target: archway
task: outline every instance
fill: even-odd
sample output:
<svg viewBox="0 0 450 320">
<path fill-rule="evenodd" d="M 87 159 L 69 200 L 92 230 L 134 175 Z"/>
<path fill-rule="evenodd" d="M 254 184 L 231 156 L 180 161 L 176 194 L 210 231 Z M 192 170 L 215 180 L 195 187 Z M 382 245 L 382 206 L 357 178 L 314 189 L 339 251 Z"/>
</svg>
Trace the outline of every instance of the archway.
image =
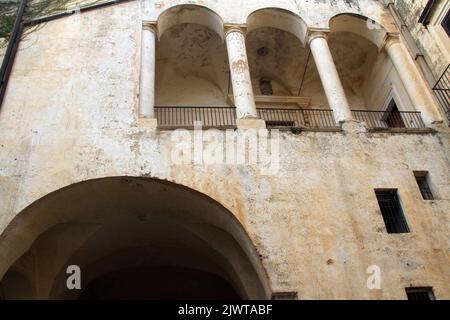
<svg viewBox="0 0 450 320">
<path fill-rule="evenodd" d="M 197 5 L 179 5 L 168 9 L 160 15 L 157 22 L 158 28 L 158 42 L 156 48 L 156 106 L 213 106 L 218 107 L 227 106 L 227 96 L 229 84 L 229 74 L 228 63 L 224 38 L 223 21 L 216 13 L 207 8 Z"/>
<path fill-rule="evenodd" d="M 297 109 L 328 109 L 328 104 L 314 60 L 309 49 L 306 45 L 306 36 L 307 28 L 305 22 L 294 13 L 280 9 L 269 8 L 256 11 L 249 16 L 247 21 L 248 29 L 246 40 L 250 71 L 252 79 L 253 90 L 260 117 L 266 120 L 267 125 L 281 126 L 286 125 L 293 126 L 315 125 L 315 110 L 300 113 Z"/>
<path fill-rule="evenodd" d="M 347 13 L 334 16 L 329 23 L 330 30 L 329 45 L 350 105 L 352 109 L 377 111 L 386 110 L 394 97 L 398 109 L 406 111 L 414 109 L 401 81 L 387 54 L 379 49 L 383 47 L 387 33 L 385 28 L 376 22 L 364 16 Z M 358 118 L 358 112 L 354 115 Z"/>
<path fill-rule="evenodd" d="M 239 222 L 229 211 L 212 199 L 191 189 L 165 181 L 147 178 L 113 177 L 86 181 L 69 186 L 45 196 L 28 207 L 15 218 L 0 237 L 0 276 L 8 270 L 20 270 L 22 275 L 30 281 L 33 298 L 44 299 L 113 299 L 117 298 L 150 299 L 216 299 L 265 299 L 270 297 L 270 289 L 266 274 L 251 240 Z M 73 265 L 80 266 L 82 290 L 68 290 L 66 283 L 68 276 L 67 267 Z"/>
</svg>

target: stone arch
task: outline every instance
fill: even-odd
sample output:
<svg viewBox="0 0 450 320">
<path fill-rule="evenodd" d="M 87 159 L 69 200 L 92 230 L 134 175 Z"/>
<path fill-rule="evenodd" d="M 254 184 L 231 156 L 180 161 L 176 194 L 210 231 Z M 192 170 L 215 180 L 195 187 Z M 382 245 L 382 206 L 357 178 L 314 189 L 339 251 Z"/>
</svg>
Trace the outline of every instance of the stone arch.
<svg viewBox="0 0 450 320">
<path fill-rule="evenodd" d="M 383 47 L 387 33 L 386 28 L 375 20 L 365 16 L 353 13 L 340 13 L 330 18 L 329 22 L 329 26 L 330 32 L 349 32 L 354 33 L 368 40 L 374 44 L 379 48 Z"/>
<path fill-rule="evenodd" d="M 229 85 L 229 74 L 227 53 L 224 38 L 224 28 L 222 18 L 212 10 L 203 6 L 186 4 L 174 6 L 164 11 L 157 19 L 158 38 L 159 40 L 156 46 L 156 67 L 155 102 L 156 106 L 227 106 L 227 93 Z M 173 91 L 177 91 L 178 95 L 173 95 Z"/>
<path fill-rule="evenodd" d="M 247 18 L 247 24 L 248 32 L 264 27 L 268 27 L 282 30 L 290 33 L 300 40 L 303 45 L 306 45 L 307 41 L 306 37 L 307 35 L 307 26 L 304 20 L 299 16 L 290 11 L 284 9 L 276 8 L 264 8 L 255 11 L 250 14 Z"/>
<path fill-rule="evenodd" d="M 318 73 L 315 65 L 310 56 L 309 49 L 306 45 L 307 41 L 307 25 L 301 17 L 293 12 L 278 8 L 263 8 L 255 11 L 247 17 L 248 30 L 246 42 L 253 88 L 258 104 L 262 106 L 267 105 L 267 101 L 275 102 L 290 108 L 298 108 L 301 100 L 301 106 L 307 108 L 313 106 L 320 107 L 327 104 Z M 267 97 L 262 86 L 265 82 L 269 83 L 267 92 L 271 93 L 272 97 Z"/>
<path fill-rule="evenodd" d="M 328 42 L 351 108 L 366 110 L 380 110 L 385 107 L 386 101 L 393 91 L 393 87 L 402 97 L 401 110 L 414 110 L 395 69 L 389 67 L 390 60 L 383 48 L 388 35 L 387 26 L 375 21 L 370 17 L 353 13 L 342 13 L 332 17 L 329 21 L 330 33 Z"/>
<path fill-rule="evenodd" d="M 75 183 L 51 193 L 36 201 L 19 213 L 0 236 L 0 278 L 13 267 L 20 266 L 30 280 L 37 298 L 69 299 L 78 297 L 77 293 L 65 291 L 66 269 L 68 265 L 76 264 L 82 268 L 85 281 L 90 283 L 106 274 L 132 268 L 175 268 L 208 273 L 208 277 L 220 278 L 230 285 L 241 299 L 268 299 L 271 295 L 268 277 L 250 236 L 232 213 L 212 198 L 189 188 L 170 182 L 151 178 L 133 177 L 109 177 Z M 26 266 L 39 264 L 44 273 L 38 274 Z"/>
<path fill-rule="evenodd" d="M 157 21 L 158 31 L 158 39 L 168 30 L 177 25 L 184 24 L 198 24 L 206 27 L 212 30 L 218 34 L 223 41 L 224 39 L 224 31 L 223 26 L 224 24 L 222 18 L 215 12 L 209 8 L 200 5 L 188 4 L 184 4 L 171 7 L 162 12 L 159 16 Z"/>
</svg>

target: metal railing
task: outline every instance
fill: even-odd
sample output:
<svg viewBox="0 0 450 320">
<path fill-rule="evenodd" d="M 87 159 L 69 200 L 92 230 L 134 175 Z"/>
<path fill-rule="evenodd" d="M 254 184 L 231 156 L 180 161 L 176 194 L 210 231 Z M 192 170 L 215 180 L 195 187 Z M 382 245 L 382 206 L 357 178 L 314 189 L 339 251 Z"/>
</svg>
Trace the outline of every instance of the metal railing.
<svg viewBox="0 0 450 320">
<path fill-rule="evenodd" d="M 155 114 L 158 121 L 158 126 L 163 129 L 186 128 L 193 128 L 196 121 L 201 121 L 202 128 L 232 128 L 236 127 L 236 109 L 233 107 L 209 107 L 171 106 L 157 106 L 155 109 Z M 267 128 L 335 128 L 339 127 L 336 123 L 333 116 L 333 111 L 329 109 L 297 109 L 265 107 L 257 107 L 258 118 L 265 120 Z M 417 129 L 425 128 L 425 125 L 420 115 L 420 112 L 410 111 L 384 111 L 352 110 L 353 115 L 356 120 L 365 122 L 369 128 L 385 129 L 394 128 Z"/>
<path fill-rule="evenodd" d="M 236 126 L 236 111 L 234 107 L 208 107 L 204 106 L 200 107 L 180 106 L 156 106 L 155 112 L 159 128 L 189 128 L 193 127 L 196 121 L 201 121 L 203 127 L 225 128 Z M 331 128 L 337 127 L 334 119 L 332 110 L 326 109 L 298 109 L 276 108 L 257 108 L 258 118 L 265 120 L 268 128 L 279 127 L 287 127 L 285 128 L 298 127 Z"/>
<path fill-rule="evenodd" d="M 203 107 L 175 106 L 159 106 L 155 108 L 155 115 L 158 121 L 158 127 L 163 128 L 193 128 L 196 121 L 201 121 L 203 128 L 217 128 L 236 127 L 236 112 L 234 107 Z"/>
<path fill-rule="evenodd" d="M 367 127 L 371 128 L 382 129 L 397 128 L 414 129 L 418 129 L 425 128 L 425 125 L 421 117 L 420 112 L 410 111 L 379 111 L 357 110 L 352 110 L 353 115 L 355 120 L 362 121 L 366 123 Z"/>
<path fill-rule="evenodd" d="M 266 108 L 257 108 L 258 117 L 265 120 L 267 128 L 276 127 L 303 127 L 326 128 L 332 128 L 337 127 L 333 114 L 333 111 L 328 109 L 298 109 L 278 108 L 268 107 Z"/>
<path fill-rule="evenodd" d="M 439 79 L 436 83 L 433 88 L 433 90 L 448 119 L 450 122 L 450 64 L 449 64 Z"/>
</svg>

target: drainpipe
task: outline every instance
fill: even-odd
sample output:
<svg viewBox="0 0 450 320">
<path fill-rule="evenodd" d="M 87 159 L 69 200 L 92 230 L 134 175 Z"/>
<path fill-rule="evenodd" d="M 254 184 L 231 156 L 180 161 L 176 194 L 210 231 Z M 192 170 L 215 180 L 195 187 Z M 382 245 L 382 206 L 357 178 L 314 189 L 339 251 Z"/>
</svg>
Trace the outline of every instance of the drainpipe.
<svg viewBox="0 0 450 320">
<path fill-rule="evenodd" d="M 23 17 L 27 4 L 28 0 L 22 0 L 17 14 L 11 34 L 9 42 L 4 57 L 0 71 L 0 110 L 6 90 L 8 80 L 14 61 L 14 60 L 23 30 Z"/>
</svg>

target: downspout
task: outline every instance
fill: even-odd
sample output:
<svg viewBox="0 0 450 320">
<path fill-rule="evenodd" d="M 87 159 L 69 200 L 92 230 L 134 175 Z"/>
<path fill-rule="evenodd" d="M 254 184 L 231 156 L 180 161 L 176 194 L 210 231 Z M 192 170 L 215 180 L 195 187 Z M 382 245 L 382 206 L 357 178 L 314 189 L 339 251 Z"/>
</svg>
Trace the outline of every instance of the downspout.
<svg viewBox="0 0 450 320">
<path fill-rule="evenodd" d="M 8 81 L 12 68 L 17 50 L 22 35 L 23 27 L 23 15 L 24 15 L 28 0 L 22 0 L 16 17 L 10 38 L 4 57 L 0 71 L 0 110 L 6 90 Z"/>
</svg>

